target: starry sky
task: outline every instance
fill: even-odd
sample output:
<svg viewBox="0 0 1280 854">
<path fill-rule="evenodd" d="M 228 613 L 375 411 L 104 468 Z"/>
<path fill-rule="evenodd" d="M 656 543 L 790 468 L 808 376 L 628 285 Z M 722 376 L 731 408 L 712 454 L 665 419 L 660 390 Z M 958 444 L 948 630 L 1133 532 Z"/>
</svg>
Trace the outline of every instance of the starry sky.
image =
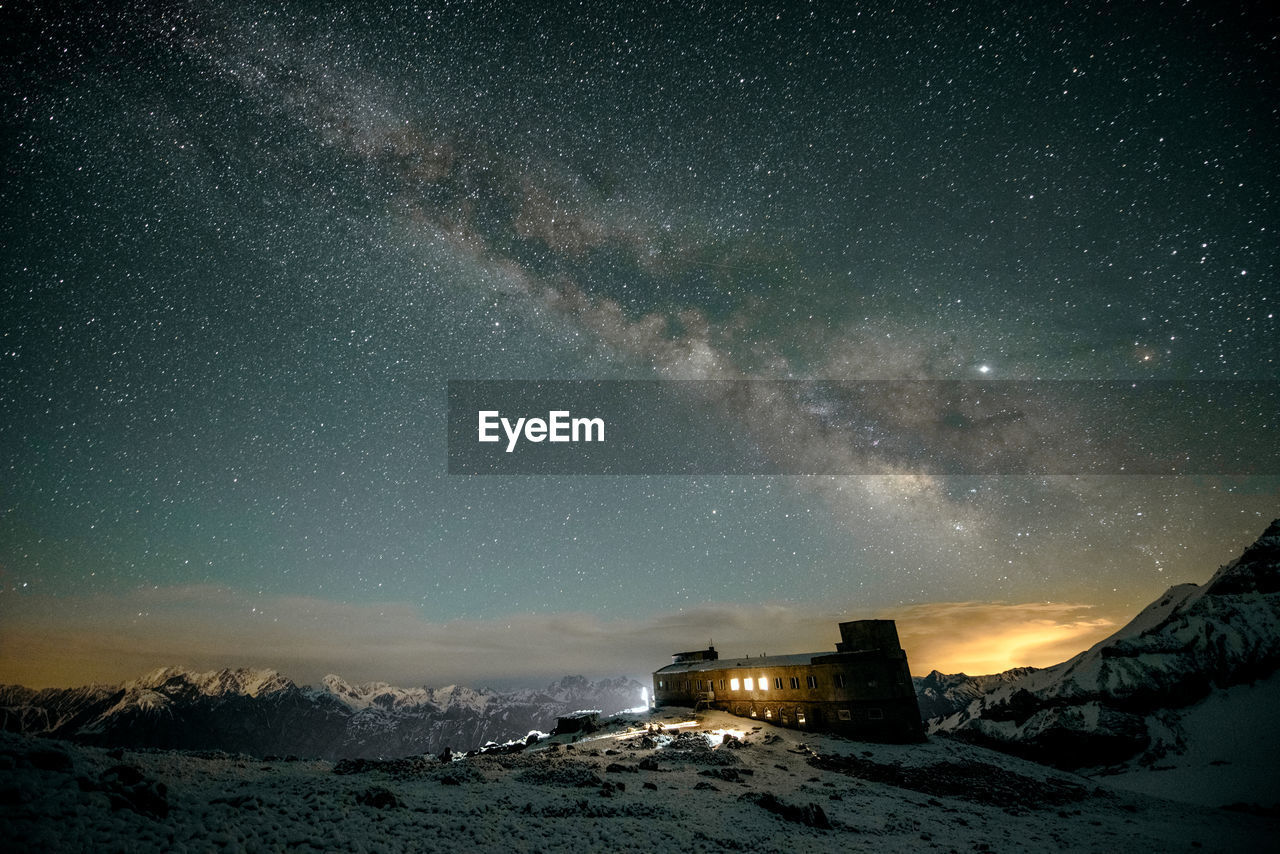
<svg viewBox="0 0 1280 854">
<path fill-rule="evenodd" d="M 725 651 L 785 653 L 830 647 L 840 618 L 895 617 L 916 673 L 1053 664 L 1104 636 L 1173 583 L 1205 580 L 1280 515 L 1276 476 L 772 476 L 476 477 L 446 474 L 446 383 L 452 379 L 1280 380 L 1277 322 L 1277 19 L 1245 4 L 1089 3 L 1004 10 L 937 3 L 625 4 L 399 3 L 367 9 L 336 3 L 25 3 L 5 7 L 0 312 L 0 680 L 37 686 L 120 680 L 164 664 L 275 666 L 301 682 L 329 673 L 410 684 L 540 682 L 570 672 L 643 675 L 710 638 Z"/>
</svg>

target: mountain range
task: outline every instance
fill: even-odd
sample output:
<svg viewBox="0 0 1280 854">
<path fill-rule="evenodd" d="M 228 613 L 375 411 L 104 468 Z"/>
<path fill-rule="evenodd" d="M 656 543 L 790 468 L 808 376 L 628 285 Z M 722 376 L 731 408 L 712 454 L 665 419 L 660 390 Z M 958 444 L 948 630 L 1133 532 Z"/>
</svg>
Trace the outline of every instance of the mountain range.
<svg viewBox="0 0 1280 854">
<path fill-rule="evenodd" d="M 35 690 L 17 686 L 0 686 L 0 729 L 59 738 L 98 746 L 221 751 L 255 756 L 288 755 L 326 759 L 387 757 L 476 748 L 490 741 L 505 741 L 535 730 L 550 730 L 560 715 L 586 707 L 610 714 L 643 704 L 645 685 L 625 677 L 592 682 L 580 676 L 567 677 L 542 689 L 501 692 L 457 686 L 403 689 L 379 682 L 351 685 L 333 674 L 325 677 L 320 687 L 300 686 L 273 670 L 243 669 L 196 672 L 170 666 L 123 685 Z"/>
</svg>

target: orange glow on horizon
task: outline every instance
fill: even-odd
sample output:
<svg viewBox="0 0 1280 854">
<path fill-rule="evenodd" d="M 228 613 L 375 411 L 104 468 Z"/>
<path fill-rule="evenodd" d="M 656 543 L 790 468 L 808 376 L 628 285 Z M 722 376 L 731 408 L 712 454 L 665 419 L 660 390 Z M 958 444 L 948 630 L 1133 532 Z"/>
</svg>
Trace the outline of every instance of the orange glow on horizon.
<svg viewBox="0 0 1280 854">
<path fill-rule="evenodd" d="M 36 688 L 125 682 L 167 665 L 203 671 L 240 667 L 272 668 L 301 684 L 317 684 L 329 672 L 354 681 L 376 680 L 405 685 L 438 684 L 486 685 L 491 679 L 511 679 L 512 660 L 523 661 L 526 680 L 554 680 L 569 674 L 630 675 L 643 681 L 690 637 L 726 638 L 721 649 L 749 649 L 760 642 L 761 625 L 768 625 L 768 646 L 779 652 L 835 650 L 836 622 L 874 616 L 895 619 L 913 674 L 922 675 L 934 669 L 947 673 L 989 674 L 1020 666 L 1049 666 L 1068 659 L 1115 631 L 1127 615 L 1081 603 L 928 602 L 872 614 L 834 604 L 828 611 L 790 604 L 722 604 L 641 619 L 611 621 L 580 613 L 514 615 L 492 620 L 431 622 L 406 603 L 343 603 L 304 597 L 267 597 L 211 587 L 159 588 L 77 599 L 32 595 L 0 601 L 0 682 Z M 256 615 L 265 608 L 273 615 L 269 622 Z"/>
<path fill-rule="evenodd" d="M 991 674 L 1022 666 L 1047 667 L 1064 661 L 1085 650 L 1116 631 L 1119 623 L 1082 606 L 1047 603 L 1011 604 L 971 602 L 967 603 L 936 603 L 913 606 L 896 613 L 901 641 L 908 654 L 913 674 L 923 675 L 935 669 L 944 673 Z"/>
</svg>

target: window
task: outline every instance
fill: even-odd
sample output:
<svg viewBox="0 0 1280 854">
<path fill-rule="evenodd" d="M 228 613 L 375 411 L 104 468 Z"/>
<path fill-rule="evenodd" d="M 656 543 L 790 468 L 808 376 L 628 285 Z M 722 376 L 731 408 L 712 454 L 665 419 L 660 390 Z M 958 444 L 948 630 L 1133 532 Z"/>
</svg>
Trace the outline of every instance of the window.
<svg viewBox="0 0 1280 854">
<path fill-rule="evenodd" d="M 772 710 L 769 708 L 765 708 L 765 719 L 772 719 L 773 717 Z"/>
<path fill-rule="evenodd" d="M 734 691 L 738 691 L 740 687 L 739 683 L 739 679 L 733 677 L 730 681 L 730 688 Z"/>
<path fill-rule="evenodd" d="M 722 691 L 726 690 L 725 689 L 725 681 L 726 680 L 723 679 L 719 680 L 719 689 Z"/>
<path fill-rule="evenodd" d="M 658 687 L 661 689 L 665 687 L 665 684 L 663 680 L 659 680 L 658 683 Z"/>
<path fill-rule="evenodd" d="M 754 690 L 754 681 L 752 677 L 744 677 L 744 688 L 749 691 Z"/>
<path fill-rule="evenodd" d="M 851 714 L 850 710 L 846 709 L 838 709 L 838 716 L 839 720 L 843 721 L 847 721 L 851 720 Z"/>
<path fill-rule="evenodd" d="M 750 710 L 750 715 L 753 719 L 757 717 L 757 713 L 754 707 Z"/>
<path fill-rule="evenodd" d="M 806 677 L 807 681 L 807 687 L 810 689 L 815 689 L 817 686 L 817 681 L 815 676 L 810 675 Z"/>
<path fill-rule="evenodd" d="M 696 683 L 696 690 L 701 691 L 703 687 L 703 683 L 702 680 L 697 680 Z"/>
<path fill-rule="evenodd" d="M 799 689 L 800 685 L 798 677 L 792 676 L 790 679 L 790 688 L 794 690 Z"/>
<path fill-rule="evenodd" d="M 774 682 L 774 687 L 778 690 L 783 690 L 783 681 L 782 677 L 775 677 Z"/>
<path fill-rule="evenodd" d="M 758 679 L 759 690 L 764 691 L 768 691 L 768 680 L 765 675 L 761 675 Z"/>
<path fill-rule="evenodd" d="M 841 688 L 845 688 L 845 677 L 841 674 L 837 674 L 833 676 L 836 687 Z"/>
<path fill-rule="evenodd" d="M 883 710 L 879 708 L 870 708 L 868 711 L 868 718 L 872 720 L 882 720 L 884 717 Z"/>
<path fill-rule="evenodd" d="M 804 711 L 797 710 L 797 723 L 801 725 L 806 724 L 806 717 Z"/>
</svg>

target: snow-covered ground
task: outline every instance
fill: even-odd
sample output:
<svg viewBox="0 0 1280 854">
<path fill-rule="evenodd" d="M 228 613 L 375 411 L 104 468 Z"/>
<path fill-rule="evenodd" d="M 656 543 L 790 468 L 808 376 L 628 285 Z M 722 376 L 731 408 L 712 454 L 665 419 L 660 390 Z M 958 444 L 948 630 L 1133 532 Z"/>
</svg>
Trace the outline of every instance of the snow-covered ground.
<svg viewBox="0 0 1280 854">
<path fill-rule="evenodd" d="M 669 709 L 656 713 L 615 717 L 600 732 L 550 737 L 521 752 L 483 754 L 443 764 L 433 756 L 391 761 L 266 761 L 233 756 L 88 748 L 23 736 L 0 735 L 0 836 L 9 850 L 106 851 L 787 851 L 1055 850 L 1086 851 L 1260 850 L 1278 837 L 1280 819 L 1182 804 L 1139 793 L 1113 790 L 1079 777 L 942 737 L 917 745 L 876 745 L 778 728 L 722 713 Z"/>
<path fill-rule="evenodd" d="M 1132 763 L 1121 772 L 1101 778 L 1112 787 L 1153 794 L 1172 799 L 1211 805 L 1241 804 L 1280 804 L 1280 727 L 1276 726 L 1275 715 L 1280 706 L 1280 674 L 1274 674 L 1252 685 L 1240 685 L 1214 692 L 1201 702 L 1186 708 L 1164 712 L 1163 721 L 1153 718 L 1151 730 L 1161 737 L 1160 747 L 1167 747 L 1169 752 L 1149 764 Z"/>
</svg>

